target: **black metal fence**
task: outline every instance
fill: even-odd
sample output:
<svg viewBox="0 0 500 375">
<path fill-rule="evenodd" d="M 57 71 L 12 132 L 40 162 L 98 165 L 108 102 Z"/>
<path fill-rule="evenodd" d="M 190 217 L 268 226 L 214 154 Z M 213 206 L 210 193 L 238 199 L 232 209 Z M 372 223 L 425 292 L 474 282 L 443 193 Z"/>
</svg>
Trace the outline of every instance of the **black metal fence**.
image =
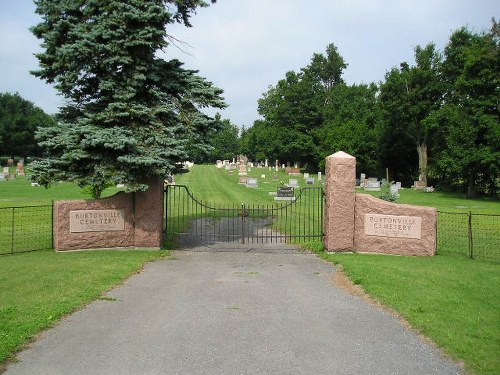
<svg viewBox="0 0 500 375">
<path fill-rule="evenodd" d="M 437 242 L 437 254 L 444 255 L 482 259 L 500 262 L 500 215 L 494 214 L 483 214 L 448 212 L 439 211 L 438 215 Z M 48 205 L 0 208 L 0 255 L 53 248 L 53 205 Z M 275 230 L 287 233 L 287 237 L 306 238 L 311 234 L 311 227 L 314 236 L 321 236 L 323 206 L 319 204 L 315 205 L 308 202 L 301 209 L 301 200 L 309 196 L 305 195 L 293 205 L 283 205 L 278 208 L 279 212 L 286 212 L 277 228 L 273 228 L 265 222 L 263 236 L 277 236 Z M 173 221 L 167 225 L 174 225 L 179 228 L 167 227 L 167 234 L 177 234 L 182 233 L 185 226 L 193 219 L 191 209 L 178 206 L 175 211 L 186 210 L 182 214 L 182 219 L 187 221 Z M 261 207 L 247 206 L 243 220 L 254 216 L 261 217 Z M 309 198 L 314 202 L 319 202 L 320 192 L 316 193 Z M 266 208 L 272 215 L 277 216 L 277 208 Z M 235 216 L 241 215 L 241 207 L 235 208 Z M 200 210 L 197 214 L 202 214 L 200 206 L 194 210 Z M 287 217 L 295 220 L 282 220 Z M 251 242 L 259 238 L 250 238 Z M 182 199 L 189 199 L 186 195 Z M 171 195 L 168 199 L 174 199 Z"/>
<path fill-rule="evenodd" d="M 313 187 L 298 189 L 289 201 L 266 205 L 248 204 L 234 204 L 216 205 L 201 201 L 195 198 L 186 186 L 180 185 L 168 185 L 165 191 L 165 234 L 167 241 L 171 241 L 179 247 L 189 247 L 218 242 L 239 242 L 243 244 L 259 243 L 264 244 L 278 244 L 292 242 L 322 241 L 323 237 L 323 188 Z"/>
<path fill-rule="evenodd" d="M 0 208 L 0 255 L 53 248 L 53 205 L 41 205 L 39 206 L 11 207 Z"/>
<path fill-rule="evenodd" d="M 438 214 L 438 246 L 437 253 L 443 255 L 450 255 L 464 257 L 484 259 L 496 261 L 500 261 L 500 215 L 490 214 L 459 213 L 453 212 L 440 212 Z"/>
</svg>

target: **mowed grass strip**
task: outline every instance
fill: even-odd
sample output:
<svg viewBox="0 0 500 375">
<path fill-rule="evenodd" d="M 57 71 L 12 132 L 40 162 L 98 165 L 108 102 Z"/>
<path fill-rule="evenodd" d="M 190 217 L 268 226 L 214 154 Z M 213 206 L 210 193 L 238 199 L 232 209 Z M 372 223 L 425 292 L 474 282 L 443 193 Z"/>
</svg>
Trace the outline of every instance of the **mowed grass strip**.
<svg viewBox="0 0 500 375">
<path fill-rule="evenodd" d="M 91 199 L 91 197 L 83 193 L 81 188 L 74 184 L 66 182 L 54 183 L 48 189 L 40 186 L 31 186 L 31 182 L 26 176 L 20 176 L 15 179 L 4 181 L 0 181 L 0 207 L 8 207 L 31 206 L 52 204 L 52 201 L 58 200 L 75 199 Z M 112 195 L 120 190 L 113 187 L 106 189 L 103 193 L 103 197 Z"/>
<path fill-rule="evenodd" d="M 91 301 L 97 299 L 105 292 L 142 268 L 143 264 L 164 257 L 167 252 L 153 251 L 110 251 L 106 250 L 79 252 L 56 253 L 52 249 L 0 257 L 0 363 L 3 363 L 40 331 L 51 326 L 62 317 L 80 308 Z"/>
<path fill-rule="evenodd" d="M 348 277 L 381 303 L 394 309 L 421 333 L 432 340 L 454 358 L 464 362 L 467 369 L 478 374 L 500 374 L 500 368 L 500 279 L 500 270 L 499 265 L 482 261 L 456 258 L 446 256 L 424 257 L 404 257 L 364 254 L 327 254 L 320 252 L 322 257 L 336 264 L 341 264 Z"/>
</svg>

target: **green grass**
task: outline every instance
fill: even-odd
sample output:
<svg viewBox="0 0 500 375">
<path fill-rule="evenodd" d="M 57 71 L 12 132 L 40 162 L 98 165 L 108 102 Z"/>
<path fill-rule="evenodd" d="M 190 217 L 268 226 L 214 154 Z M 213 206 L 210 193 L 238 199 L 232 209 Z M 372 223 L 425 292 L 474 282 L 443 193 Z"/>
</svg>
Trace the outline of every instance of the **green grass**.
<svg viewBox="0 0 500 375">
<path fill-rule="evenodd" d="M 4 362 L 29 341 L 40 331 L 52 325 L 62 317 L 80 308 L 91 301 L 99 298 L 105 292 L 139 270 L 147 262 L 163 257 L 167 253 L 156 251 L 97 251 L 57 253 L 52 250 L 39 251 L 0 257 L 0 363 Z M 102 300 L 110 300 L 104 296 Z"/>
<path fill-rule="evenodd" d="M 240 177 L 237 170 L 231 172 L 227 171 L 223 168 L 219 169 L 211 165 L 196 165 L 186 174 L 176 176 L 176 183 L 188 186 L 190 190 L 196 198 L 213 205 L 221 205 L 225 206 L 233 204 L 238 205 L 245 203 L 270 205 L 275 203 L 274 198 L 267 193 L 272 192 L 276 192 L 281 182 L 288 183 L 289 179 L 297 179 L 300 187 L 305 187 L 305 180 L 300 176 L 290 176 L 281 169 L 277 172 L 262 168 L 252 168 L 248 175 L 243 177 L 253 177 L 258 178 L 259 188 L 249 188 L 238 183 Z M 273 181 L 273 175 L 278 175 L 278 181 Z M 262 174 L 266 175 L 265 179 L 260 178 Z M 318 184 L 314 186 L 322 186 Z"/>
<path fill-rule="evenodd" d="M 404 317 L 413 327 L 432 340 L 454 358 L 465 362 L 467 368 L 478 374 L 500 374 L 500 287 L 500 270 L 497 264 L 443 256 L 427 257 L 403 257 L 362 254 L 334 254 L 330 255 L 322 253 L 323 258 L 341 265 L 348 276 L 355 283 L 361 285 L 365 291 L 384 304 L 391 307 Z"/>
<path fill-rule="evenodd" d="M 31 186 L 31 182 L 24 176 L 20 176 L 15 179 L 6 181 L 0 181 L 0 207 L 25 206 L 31 206 L 51 204 L 53 200 L 78 199 L 90 199 L 91 197 L 82 193 L 81 189 L 74 184 L 65 182 L 56 183 L 47 189 L 39 186 L 35 187 Z M 112 195 L 120 190 L 112 187 L 104 191 L 103 197 Z"/>
<path fill-rule="evenodd" d="M 429 193 L 419 190 L 413 190 L 409 188 L 400 190 L 400 197 L 395 203 L 410 204 L 436 207 L 439 211 L 452 212 L 472 212 L 478 214 L 500 214 L 500 201 L 495 199 L 482 197 L 480 198 L 465 198 L 464 194 L 447 192 L 436 191 Z M 360 193 L 366 193 L 379 198 L 381 192 L 368 191 L 366 192 L 361 189 L 356 190 Z"/>
<path fill-rule="evenodd" d="M 307 239 L 304 235 L 315 235 L 320 236 L 322 232 L 322 208 L 320 191 L 312 189 L 302 191 L 295 202 L 285 201 L 276 201 L 268 192 L 276 192 L 282 181 L 287 184 L 290 178 L 296 178 L 300 187 L 305 187 L 305 180 L 300 176 L 290 176 L 282 170 L 277 172 L 262 168 L 252 168 L 246 177 L 258 177 L 259 188 L 250 188 L 238 183 L 240 178 L 237 171 L 230 172 L 223 169 L 218 169 L 213 166 L 197 165 L 188 173 L 177 177 L 177 184 L 185 184 L 197 200 L 210 208 L 203 207 L 195 202 L 180 188 L 170 192 L 167 200 L 168 214 L 168 227 L 167 232 L 185 232 L 192 218 L 205 216 L 216 217 L 232 217 L 240 215 L 244 207 L 247 218 L 255 218 L 273 216 L 272 228 L 286 235 L 293 234 L 295 241 L 303 242 Z M 322 185 L 316 184 L 311 187 L 317 187 Z M 278 177 L 275 181 L 273 175 Z M 260 177 L 265 174 L 265 178 Z"/>
</svg>

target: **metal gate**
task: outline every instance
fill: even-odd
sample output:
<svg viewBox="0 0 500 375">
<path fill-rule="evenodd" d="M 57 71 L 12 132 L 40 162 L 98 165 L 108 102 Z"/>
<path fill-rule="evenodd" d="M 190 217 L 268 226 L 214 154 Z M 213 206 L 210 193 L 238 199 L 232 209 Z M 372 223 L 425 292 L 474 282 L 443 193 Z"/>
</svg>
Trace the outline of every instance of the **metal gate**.
<svg viewBox="0 0 500 375">
<path fill-rule="evenodd" d="M 324 195 L 322 187 L 315 187 L 296 189 L 293 201 L 280 201 L 269 204 L 244 204 L 216 205 L 196 199 L 185 185 L 167 185 L 165 192 L 165 237 L 167 242 L 178 247 L 190 247 L 211 244 L 218 242 L 238 242 L 244 244 L 264 243 L 269 244 L 292 243 L 318 241 L 323 240 L 323 209 Z"/>
</svg>

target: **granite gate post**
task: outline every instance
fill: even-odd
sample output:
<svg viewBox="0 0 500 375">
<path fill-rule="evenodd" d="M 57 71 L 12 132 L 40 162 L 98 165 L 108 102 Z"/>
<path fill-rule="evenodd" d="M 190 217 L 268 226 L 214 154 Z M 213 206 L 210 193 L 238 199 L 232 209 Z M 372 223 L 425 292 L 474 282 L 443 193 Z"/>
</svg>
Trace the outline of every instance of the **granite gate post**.
<svg viewBox="0 0 500 375">
<path fill-rule="evenodd" d="M 326 162 L 325 203 L 324 221 L 325 229 L 325 246 L 327 250 L 333 252 L 354 250 L 354 228 L 355 220 L 354 216 L 355 198 L 355 177 L 356 159 L 352 156 L 344 152 L 340 151 L 327 157 Z"/>
</svg>

